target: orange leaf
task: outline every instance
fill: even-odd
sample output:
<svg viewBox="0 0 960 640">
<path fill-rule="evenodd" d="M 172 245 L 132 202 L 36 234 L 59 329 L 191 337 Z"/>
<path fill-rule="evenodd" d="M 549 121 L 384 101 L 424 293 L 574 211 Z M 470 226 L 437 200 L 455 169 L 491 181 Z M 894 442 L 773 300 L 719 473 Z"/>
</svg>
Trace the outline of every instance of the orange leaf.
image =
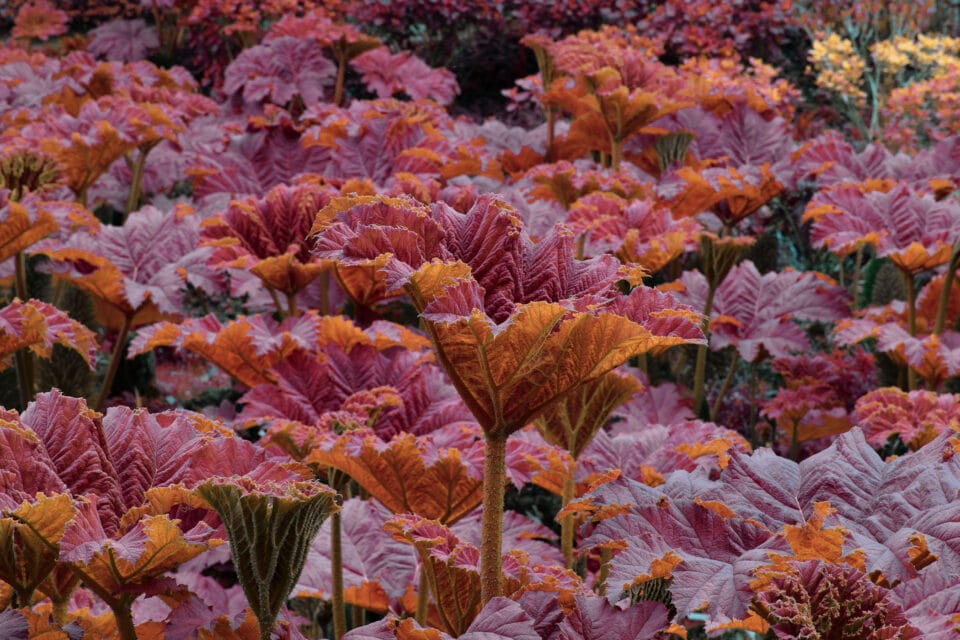
<svg viewBox="0 0 960 640">
<path fill-rule="evenodd" d="M 427 465 L 427 449 L 433 441 L 427 436 L 418 438 L 410 434 L 401 434 L 385 445 L 375 434 L 365 436 L 348 433 L 338 438 L 331 448 L 316 447 L 304 461 L 309 464 L 324 467 L 334 467 L 346 473 L 385 506 L 395 513 L 413 513 L 449 524 L 454 522 L 476 508 L 482 502 L 482 479 L 469 476 L 457 448 L 441 449 L 430 455 L 432 462 Z"/>
</svg>

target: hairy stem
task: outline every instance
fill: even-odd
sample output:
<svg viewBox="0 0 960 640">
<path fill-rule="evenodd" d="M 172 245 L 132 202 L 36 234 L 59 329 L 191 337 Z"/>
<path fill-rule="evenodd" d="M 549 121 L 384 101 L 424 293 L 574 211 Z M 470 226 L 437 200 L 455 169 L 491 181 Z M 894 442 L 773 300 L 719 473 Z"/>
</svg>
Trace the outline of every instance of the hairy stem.
<svg viewBox="0 0 960 640">
<path fill-rule="evenodd" d="M 564 556 L 566 569 L 573 569 L 574 525 L 574 519 L 572 514 L 568 514 L 561 518 L 561 548 Z M 573 499 L 575 490 L 575 483 L 576 461 L 575 461 L 568 475 L 564 477 L 562 492 L 562 506 L 566 508 Z"/>
<path fill-rule="evenodd" d="M 916 336 L 916 293 L 915 280 L 912 274 L 902 270 L 906 286 L 908 309 L 908 331 L 911 336 Z M 908 391 L 916 390 L 916 373 L 912 366 L 907 363 L 908 371 Z"/>
<path fill-rule="evenodd" d="M 605 596 L 606 592 L 606 583 L 609 572 L 612 553 L 609 548 L 602 548 L 600 552 L 600 568 L 596 584 L 596 590 L 598 595 Z"/>
<path fill-rule="evenodd" d="M 20 396 L 21 410 L 25 410 L 28 404 L 33 398 L 35 387 L 34 362 L 32 353 L 25 348 L 19 350 L 15 355 L 19 396 Z M 16 295 L 22 302 L 26 302 L 29 296 L 27 285 L 27 267 L 25 254 L 21 251 L 15 255 L 15 285 Z"/>
<path fill-rule="evenodd" d="M 114 615 L 120 640 L 137 640 L 138 637 L 133 619 L 131 607 L 131 603 L 124 599 L 119 601 L 107 602 Z"/>
<path fill-rule="evenodd" d="M 346 632 L 346 623 L 344 595 L 341 523 L 340 512 L 336 511 L 330 515 L 331 523 L 331 555 L 332 589 L 331 602 L 335 640 L 341 638 Z"/>
<path fill-rule="evenodd" d="M 854 309 L 859 309 L 860 305 L 858 300 L 859 292 L 859 284 L 861 273 L 863 254 L 863 246 L 861 245 L 857 250 L 855 257 L 854 270 L 851 285 L 851 296 Z"/>
<path fill-rule="evenodd" d="M 731 384 L 739 363 L 739 353 L 734 349 L 732 355 L 731 363 L 723 383 L 715 400 L 710 411 L 710 421 L 715 422 L 725 396 L 728 391 Z"/>
<path fill-rule="evenodd" d="M 136 160 L 133 165 L 132 170 L 130 190 L 124 213 L 124 221 L 130 213 L 136 209 L 141 197 L 142 185 L 142 178 L 146 159 L 149 149 L 141 149 Z"/>
<path fill-rule="evenodd" d="M 286 293 L 287 301 L 287 312 L 289 316 L 295 316 L 299 315 L 299 311 L 296 298 L 296 293 Z"/>
<path fill-rule="evenodd" d="M 342 103 L 344 95 L 344 87 L 346 71 L 347 60 L 345 55 L 337 56 L 338 67 L 333 102 L 334 106 L 342 106 Z"/>
<path fill-rule="evenodd" d="M 939 335 L 942 333 L 945 327 L 946 313 L 949 303 L 949 299 L 955 277 L 955 272 L 960 266 L 960 243 L 958 243 L 948 264 L 942 291 L 939 300 L 935 319 L 934 334 Z"/>
<path fill-rule="evenodd" d="M 547 140 L 544 160 L 548 163 L 553 162 L 554 155 L 555 135 L 556 113 L 555 108 L 551 106 L 546 107 Z"/>
<path fill-rule="evenodd" d="M 429 600 L 429 586 L 427 577 L 427 573 L 422 566 L 421 571 L 418 590 L 416 603 L 415 618 L 416 622 L 422 626 L 426 624 L 427 613 Z"/>
<path fill-rule="evenodd" d="M 123 323 L 119 332 L 116 338 L 116 342 L 113 349 L 107 371 L 104 378 L 101 389 L 94 406 L 94 410 L 102 412 L 103 408 L 110 393 L 112 385 L 124 353 L 126 340 L 132 324 L 133 316 L 133 312 L 125 315 Z"/>
<path fill-rule="evenodd" d="M 483 489 L 483 503 L 481 527 L 481 600 L 483 606 L 493 598 L 502 595 L 501 574 L 502 523 L 504 508 L 505 465 L 507 436 L 503 425 L 497 425 L 495 432 L 486 434 L 486 450 L 484 464 Z"/>
<path fill-rule="evenodd" d="M 693 409 L 695 414 L 700 415 L 701 407 L 705 394 L 705 372 L 710 333 L 709 324 L 716 287 L 711 284 L 708 290 L 703 312 L 704 318 L 702 326 L 705 340 L 706 343 L 698 346 L 693 388 L 694 392 Z"/>
</svg>

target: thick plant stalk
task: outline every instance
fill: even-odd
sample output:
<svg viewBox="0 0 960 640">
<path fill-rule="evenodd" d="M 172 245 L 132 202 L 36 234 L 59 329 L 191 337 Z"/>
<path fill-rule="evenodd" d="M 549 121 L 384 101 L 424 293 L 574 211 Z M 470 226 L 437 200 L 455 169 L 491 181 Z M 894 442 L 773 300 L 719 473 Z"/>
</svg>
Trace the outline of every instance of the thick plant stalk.
<svg viewBox="0 0 960 640">
<path fill-rule="evenodd" d="M 342 545 L 340 512 L 333 512 L 331 516 L 331 554 L 332 588 L 331 603 L 335 640 L 341 638 L 346 632 L 346 621 L 344 595 Z"/>
<path fill-rule="evenodd" d="M 851 285 L 851 296 L 854 309 L 859 309 L 860 307 L 858 299 L 859 295 L 859 282 L 861 274 L 863 255 L 863 246 L 861 245 L 857 250 L 855 258 L 854 269 Z"/>
<path fill-rule="evenodd" d="M 295 316 L 299 315 L 299 311 L 296 298 L 296 293 L 286 293 L 287 300 L 288 314 L 290 316 Z"/>
<path fill-rule="evenodd" d="M 121 605 L 115 607 L 111 604 L 110 608 L 114 615 L 116 622 L 120 640 L 137 640 L 138 637 L 133 619 L 131 607 L 132 602 L 125 605 Z"/>
<path fill-rule="evenodd" d="M 108 367 L 101 389 L 94 406 L 94 410 L 102 412 L 112 387 L 113 382 L 123 356 L 126 340 L 132 325 L 133 315 L 129 314 L 125 316 L 122 326 L 117 336 Z"/>
<path fill-rule="evenodd" d="M 606 584 L 609 573 L 610 566 L 610 561 L 613 553 L 607 548 L 602 548 L 600 552 L 600 561 L 601 565 L 596 584 L 598 585 L 596 588 L 598 596 L 606 596 Z"/>
<path fill-rule="evenodd" d="M 427 577 L 427 572 L 421 567 L 421 572 L 418 589 L 415 613 L 415 621 L 422 626 L 426 624 L 427 612 L 429 600 L 429 585 Z"/>
<path fill-rule="evenodd" d="M 140 200 L 142 189 L 142 179 L 146 158 L 150 148 L 140 150 L 137 158 L 134 162 L 131 171 L 131 185 L 124 213 L 124 220 L 133 211 L 137 208 Z"/>
<path fill-rule="evenodd" d="M 954 246 L 951 258 L 948 264 L 942 291 L 938 303 L 937 311 L 935 319 L 934 334 L 939 335 L 942 333 L 945 327 L 946 313 L 953 284 L 956 270 L 960 267 L 960 240 Z"/>
<path fill-rule="evenodd" d="M 481 527 L 481 604 L 486 605 L 491 599 L 502 595 L 501 575 L 502 523 L 504 508 L 505 463 L 507 438 L 502 427 L 486 435 L 486 449 L 484 465 L 483 490 L 483 505 Z"/>
<path fill-rule="evenodd" d="M 34 390 L 34 371 L 32 354 L 26 349 L 21 349 L 16 354 L 17 379 L 21 405 L 23 411 L 33 398 Z M 26 277 L 27 266 L 25 254 L 21 251 L 15 255 L 15 285 L 16 295 L 22 302 L 26 302 L 29 296 Z"/>
<path fill-rule="evenodd" d="M 567 514 L 561 520 L 561 547 L 564 557 L 566 569 L 573 569 L 574 518 L 572 514 Z M 566 508 L 573 499 L 575 490 L 575 482 L 576 460 L 570 472 L 564 479 L 562 490 L 562 507 Z"/>
<path fill-rule="evenodd" d="M 739 360 L 738 352 L 734 350 L 732 357 L 731 363 L 723 383 L 710 411 L 709 420 L 715 422 L 725 396 L 729 389 L 736 371 Z"/>
<path fill-rule="evenodd" d="M 709 343 L 710 334 L 709 321 L 716 289 L 716 287 L 711 284 L 708 290 L 703 312 L 704 316 L 703 328 L 705 343 L 698 346 L 693 389 L 694 391 L 693 409 L 695 414 L 699 414 L 704 398 L 705 392 L 705 374 L 707 354 Z"/>
<path fill-rule="evenodd" d="M 342 106 L 344 94 L 344 87 L 345 81 L 347 60 L 345 55 L 341 56 L 337 56 L 337 61 L 338 65 L 333 103 L 336 106 Z"/>
<path fill-rule="evenodd" d="M 914 276 L 906 271 L 902 271 L 905 281 L 907 291 L 908 313 L 908 331 L 911 336 L 916 336 L 916 290 Z M 907 363 L 908 390 L 912 391 L 916 389 L 916 371 Z"/>
</svg>

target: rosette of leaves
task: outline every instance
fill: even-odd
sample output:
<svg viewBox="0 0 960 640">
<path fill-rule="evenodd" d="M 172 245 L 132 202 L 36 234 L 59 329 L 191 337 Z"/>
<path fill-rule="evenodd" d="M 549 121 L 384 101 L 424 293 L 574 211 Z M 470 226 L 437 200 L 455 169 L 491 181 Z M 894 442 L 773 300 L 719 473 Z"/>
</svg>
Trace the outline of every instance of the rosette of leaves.
<svg viewBox="0 0 960 640">
<path fill-rule="evenodd" d="M 459 394 L 482 427 L 487 441 L 484 475 L 483 601 L 500 594 L 500 547 L 506 444 L 509 435 L 544 414 L 559 401 L 638 354 L 660 352 L 673 345 L 702 341 L 698 315 L 647 288 L 637 287 L 628 297 L 618 294 L 616 282 L 631 275 L 608 256 L 582 261 L 574 259 L 574 243 L 570 233 L 559 229 L 536 244 L 525 234 L 514 210 L 494 197 L 483 195 L 467 213 L 459 213 L 442 204 L 415 216 L 421 228 L 430 230 L 431 244 L 410 228 L 390 225 L 397 213 L 388 207 L 366 207 L 364 216 L 347 206 L 332 214 L 327 210 L 318 217 L 320 255 L 350 263 L 386 258 L 387 289 L 403 287 L 422 316 L 439 360 Z M 343 239 L 336 250 L 327 248 L 335 237 Z"/>
<path fill-rule="evenodd" d="M 258 621 L 261 640 L 269 640 L 281 608 L 300 576 L 310 545 L 326 517 L 339 509 L 337 493 L 329 487 L 313 482 L 259 483 L 247 478 L 230 477 L 212 480 L 200 485 L 196 491 L 218 512 L 228 534 L 235 567 L 245 594 Z"/>
</svg>

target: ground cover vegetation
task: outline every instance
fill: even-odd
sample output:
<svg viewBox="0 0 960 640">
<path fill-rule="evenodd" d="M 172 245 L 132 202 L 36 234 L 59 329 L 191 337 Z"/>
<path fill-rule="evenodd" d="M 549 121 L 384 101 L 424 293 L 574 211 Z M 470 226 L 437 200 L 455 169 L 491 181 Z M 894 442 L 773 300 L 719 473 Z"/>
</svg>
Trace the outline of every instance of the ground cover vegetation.
<svg viewBox="0 0 960 640">
<path fill-rule="evenodd" d="M 9 0 L 0 11 L 0 637 L 57 639 L 647 640 L 676 638 L 949 639 L 960 637 L 960 20 L 955 2 L 751 0 L 380 1 L 376 0 Z"/>
</svg>

